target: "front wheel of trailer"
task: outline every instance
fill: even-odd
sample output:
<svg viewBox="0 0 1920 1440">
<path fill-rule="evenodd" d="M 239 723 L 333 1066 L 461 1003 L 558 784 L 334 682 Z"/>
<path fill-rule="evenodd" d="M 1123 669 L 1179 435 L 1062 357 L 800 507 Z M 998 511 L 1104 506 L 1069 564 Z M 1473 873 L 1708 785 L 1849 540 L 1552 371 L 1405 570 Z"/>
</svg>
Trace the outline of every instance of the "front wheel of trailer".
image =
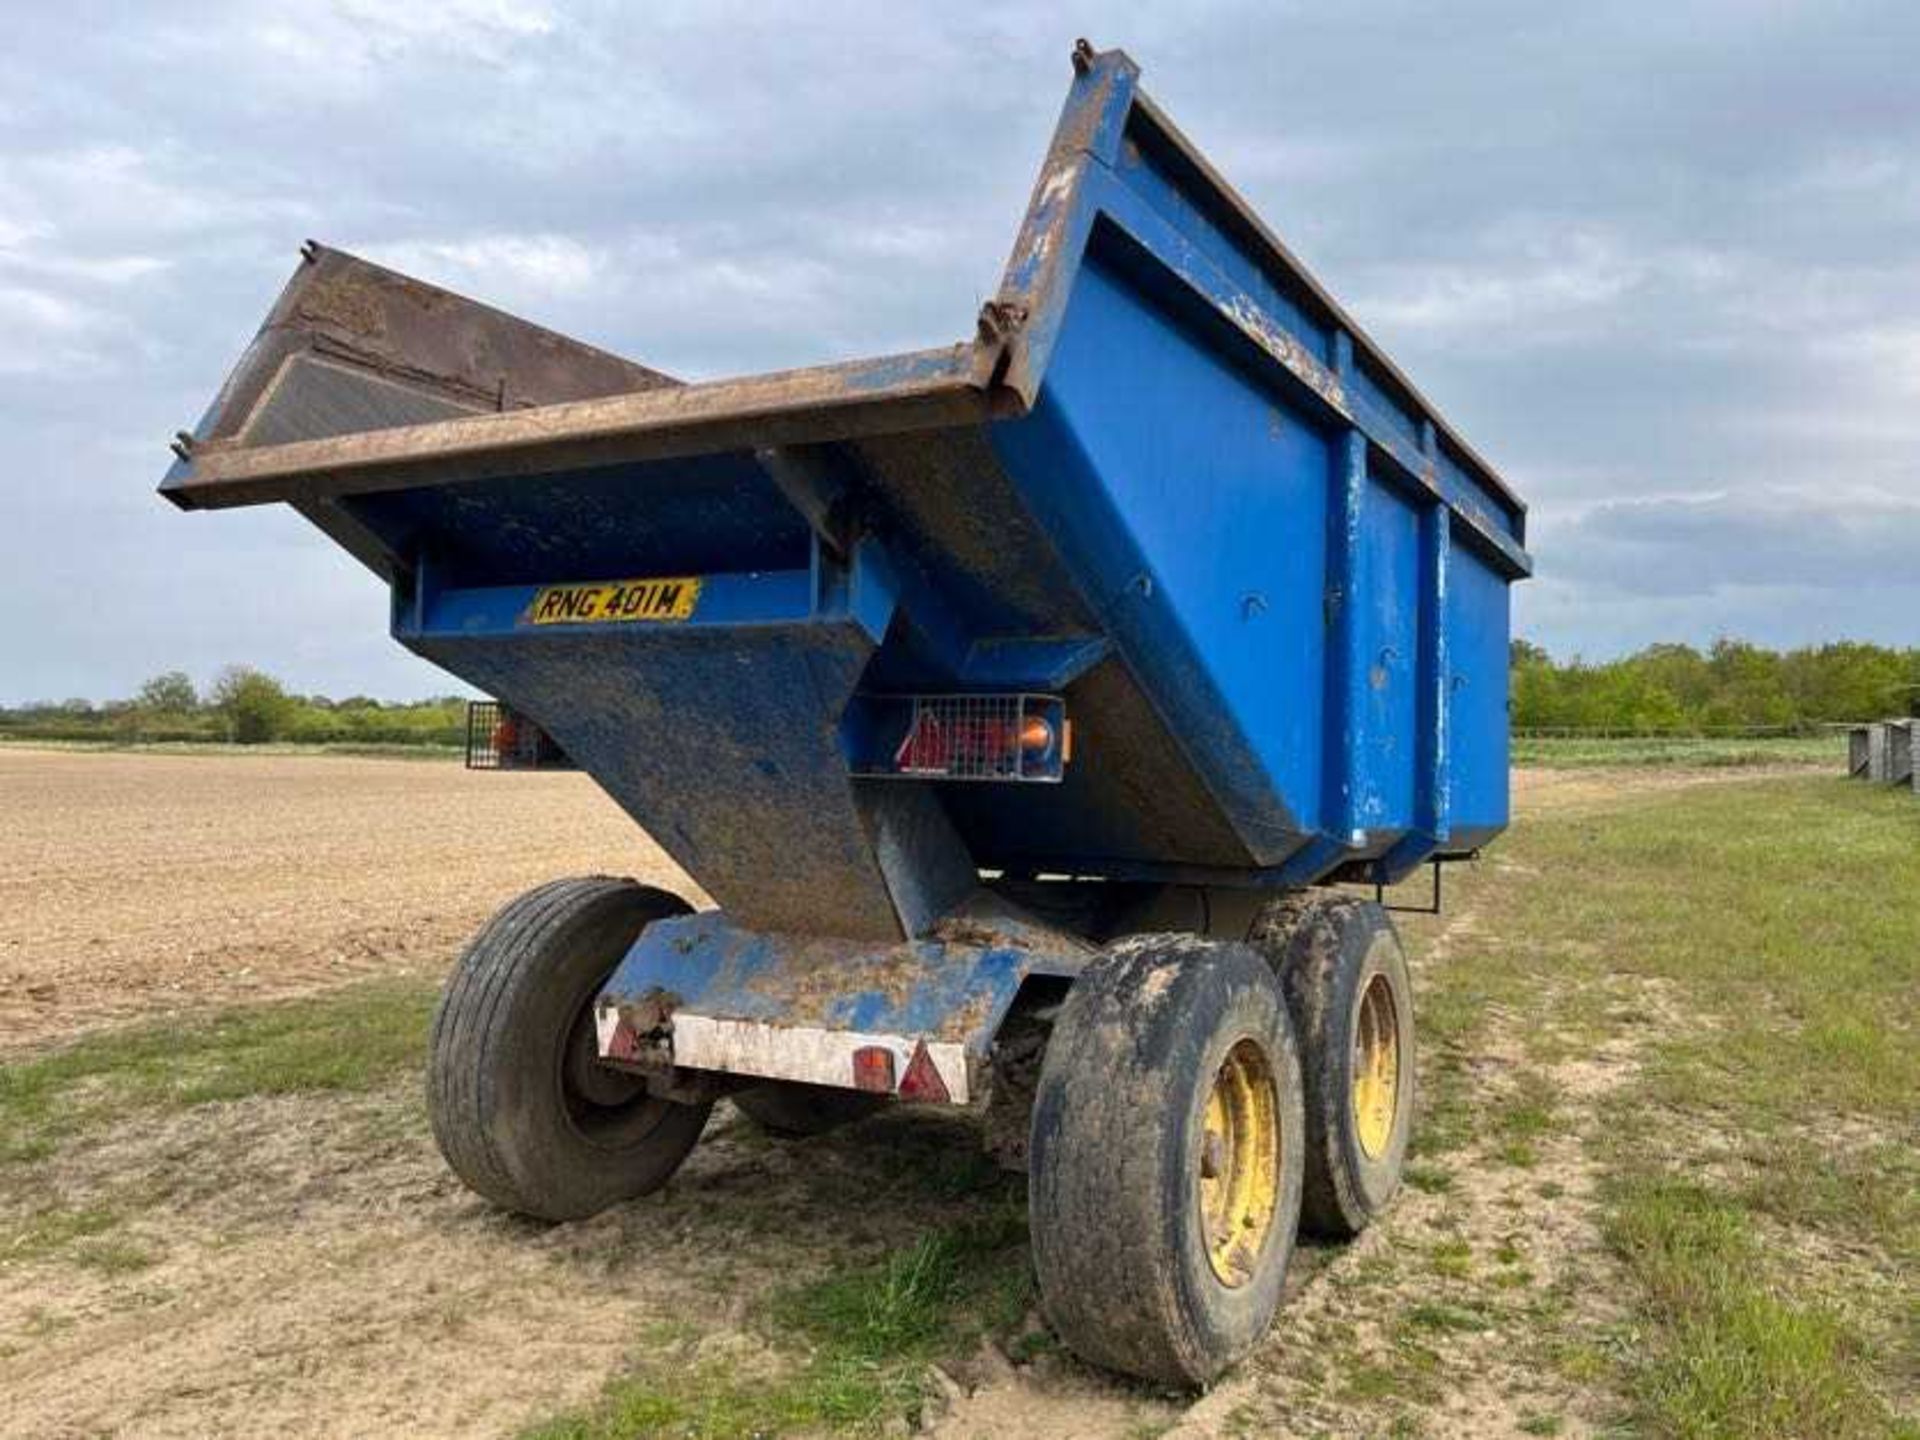
<svg viewBox="0 0 1920 1440">
<path fill-rule="evenodd" d="M 697 1142 L 711 1106 L 673 1103 L 650 1095 L 643 1080 L 599 1064 L 591 1006 L 604 981 L 648 923 L 689 909 L 677 896 L 623 879 L 589 877 L 550 882 L 513 900 L 488 921 L 460 958 L 434 1016 L 426 1094 L 433 1133 L 450 1167 L 472 1190 L 507 1209 L 552 1222 L 581 1218 L 664 1185 Z"/>
<path fill-rule="evenodd" d="M 1210 1381 L 1263 1337 L 1278 1306 L 1300 1211 L 1303 1150 L 1302 1083 L 1291 1021 L 1274 973 L 1250 947 L 1177 936 L 1143 936 L 1115 944 L 1076 980 L 1048 1041 L 1032 1118 L 1029 1202 L 1034 1260 L 1045 1314 L 1064 1342 L 1088 1361 L 1153 1380 L 1191 1387 Z"/>
</svg>

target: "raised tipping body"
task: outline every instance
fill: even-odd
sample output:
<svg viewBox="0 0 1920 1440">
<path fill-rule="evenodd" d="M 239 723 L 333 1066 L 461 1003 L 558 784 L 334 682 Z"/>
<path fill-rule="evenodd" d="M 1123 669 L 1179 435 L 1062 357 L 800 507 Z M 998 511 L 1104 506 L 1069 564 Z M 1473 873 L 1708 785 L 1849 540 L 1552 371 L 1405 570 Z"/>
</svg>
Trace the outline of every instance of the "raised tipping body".
<svg viewBox="0 0 1920 1440">
<path fill-rule="evenodd" d="M 602 1070 L 641 1085 L 631 1102 L 707 1103 L 729 1086 L 774 1081 L 963 1103 L 1035 1089 L 1046 1038 L 1111 940 L 1145 931 L 1212 938 L 1130 954 L 1123 995 L 1170 966 L 1220 967 L 1233 995 L 1180 981 L 1194 1016 L 1261 1016 L 1228 1068 L 1328 1108 L 1323 1165 L 1346 1165 L 1348 1061 L 1335 1056 L 1360 964 L 1404 989 L 1372 922 L 1324 929 L 1311 963 L 1336 1008 L 1296 1065 L 1273 1029 L 1306 991 L 1248 991 L 1245 939 L 1285 970 L 1303 887 L 1336 880 L 1396 882 L 1424 862 L 1472 854 L 1507 824 L 1508 585 L 1529 573 L 1524 508 L 1140 91 L 1131 59 L 1085 48 L 999 291 L 966 341 L 941 349 L 692 386 L 315 245 L 162 487 L 184 509 L 291 502 L 390 584 L 395 638 L 503 703 L 515 754 L 555 754 L 586 771 L 717 900 L 721 912 L 639 925 L 567 1034 L 588 1060 L 559 1079 L 599 1095 Z M 1192 1333 L 1140 1348 L 1167 1377 L 1204 1378 L 1251 1322 L 1202 1311 Z M 1409 1009 L 1404 1066 L 1370 1028 L 1370 1124 L 1403 1124 L 1413 1079 Z M 546 962 L 510 927 L 462 963 L 494 976 Z M 1370 1190 L 1343 1213 L 1355 1228 L 1395 1185 L 1404 1137 Z M 1246 1192 L 1286 1205 L 1280 1175 Z M 488 1194 L 516 1193 L 495 1165 Z M 1292 1101 L 1255 1108 L 1280 1125 Z"/>
</svg>

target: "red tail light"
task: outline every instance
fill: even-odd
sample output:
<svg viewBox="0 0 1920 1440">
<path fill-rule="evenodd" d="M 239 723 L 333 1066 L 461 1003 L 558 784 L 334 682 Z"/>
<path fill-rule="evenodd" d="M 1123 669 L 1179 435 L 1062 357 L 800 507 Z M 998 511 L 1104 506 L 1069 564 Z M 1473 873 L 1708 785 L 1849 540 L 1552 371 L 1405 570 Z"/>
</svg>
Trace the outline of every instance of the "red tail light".
<svg viewBox="0 0 1920 1440">
<path fill-rule="evenodd" d="M 903 730 L 891 756 L 891 773 L 912 777 L 977 780 L 1058 781 L 1070 750 L 1063 703 L 1056 697 L 1014 694 L 1008 695 L 913 696 L 890 702 L 905 709 Z"/>
<path fill-rule="evenodd" d="M 864 1046 L 853 1053 L 853 1088 L 871 1093 L 892 1094 L 895 1089 L 895 1060 L 892 1050 L 883 1046 Z"/>
</svg>

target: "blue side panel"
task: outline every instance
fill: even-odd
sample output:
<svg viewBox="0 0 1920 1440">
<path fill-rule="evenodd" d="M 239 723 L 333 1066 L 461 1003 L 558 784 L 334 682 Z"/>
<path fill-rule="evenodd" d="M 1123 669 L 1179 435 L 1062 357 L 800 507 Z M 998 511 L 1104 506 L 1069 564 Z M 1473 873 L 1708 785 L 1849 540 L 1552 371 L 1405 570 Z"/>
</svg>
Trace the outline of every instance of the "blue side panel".
<svg viewBox="0 0 1920 1440">
<path fill-rule="evenodd" d="M 1354 817 L 1368 833 L 1367 849 L 1376 849 L 1409 827 L 1414 817 L 1417 749 L 1416 708 L 1419 673 L 1418 610 L 1422 588 L 1419 511 L 1395 490 L 1375 482 L 1368 496 L 1361 539 L 1365 588 L 1358 597 L 1363 628 L 1360 656 L 1364 664 L 1363 714 L 1354 758 L 1361 797 Z"/>
<path fill-rule="evenodd" d="M 1319 824 L 1328 438 L 1106 264 L 1091 258 L 1081 271 L 1050 365 L 1040 410 L 1056 415 L 1084 456 L 1084 470 L 1062 467 L 1029 442 L 1031 421 L 999 426 L 995 445 L 1099 610 L 1124 621 L 1128 612 L 1159 612 L 1179 636 L 1172 646 L 1119 641 L 1127 662 L 1170 714 L 1177 733 L 1209 739 L 1192 754 L 1225 807 L 1242 804 L 1241 833 L 1295 821 L 1291 843 Z M 1247 756 L 1257 787 L 1278 791 L 1279 810 L 1248 816 L 1244 802 L 1260 794 L 1229 773 L 1235 751 Z M 1179 707 L 1210 689 L 1217 697 L 1213 714 L 1180 722 Z M 1251 847 L 1274 864 L 1290 846 L 1269 833 Z M 1182 662 L 1200 666 L 1198 677 L 1177 673 Z"/>
<path fill-rule="evenodd" d="M 1509 589 L 1504 579 L 1492 571 L 1473 550 L 1455 543 L 1449 557 L 1446 610 L 1451 680 L 1450 707 L 1452 840 L 1461 847 L 1480 845 L 1508 822 L 1509 709 Z"/>
</svg>

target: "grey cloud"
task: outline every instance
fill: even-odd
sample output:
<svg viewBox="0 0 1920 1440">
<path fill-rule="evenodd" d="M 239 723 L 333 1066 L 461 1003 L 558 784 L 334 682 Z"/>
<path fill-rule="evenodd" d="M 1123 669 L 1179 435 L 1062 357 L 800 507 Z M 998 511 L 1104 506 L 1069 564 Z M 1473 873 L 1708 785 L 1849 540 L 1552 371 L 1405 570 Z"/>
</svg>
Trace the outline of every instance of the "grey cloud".
<svg viewBox="0 0 1920 1440">
<path fill-rule="evenodd" d="M 1563 582 L 1582 585 L 1595 593 L 1664 597 L 1703 596 L 1741 587 L 1831 591 L 1844 595 L 1876 582 L 1920 586 L 1920 499 L 1838 488 L 1819 495 L 1744 489 L 1699 496 L 1676 496 L 1599 504 L 1538 534 L 1534 544 Z"/>
<path fill-rule="evenodd" d="M 1893 3 L 1569 7 L 1192 3 L 1117 22 L 1108 6 L 996 4 L 940 9 L 493 0 L 398 8 L 359 0 L 42 8 L 16 19 L 0 62 L 0 418 L 10 442 L 0 493 L 0 698 L 125 691 L 152 669 L 254 660 L 302 687 L 420 693 L 445 682 L 384 640 L 378 587 L 289 514 L 177 516 L 152 497 L 167 434 L 199 413 L 311 235 L 370 254 L 689 378 L 799 364 L 959 338 L 993 284 L 1063 92 L 1066 48 L 1077 33 L 1133 51 L 1149 89 L 1533 505 L 1542 579 L 1519 592 L 1520 625 L 1548 645 L 1602 654 L 1710 626 L 1777 641 L 1848 632 L 1886 637 L 1912 586 L 1910 501 L 1920 486 L 1920 95 L 1911 82 L 1920 11 Z M 1841 490 L 1886 499 L 1878 535 L 1820 522 L 1819 497 Z M 106 584 L 113 604 L 75 599 Z"/>
</svg>

